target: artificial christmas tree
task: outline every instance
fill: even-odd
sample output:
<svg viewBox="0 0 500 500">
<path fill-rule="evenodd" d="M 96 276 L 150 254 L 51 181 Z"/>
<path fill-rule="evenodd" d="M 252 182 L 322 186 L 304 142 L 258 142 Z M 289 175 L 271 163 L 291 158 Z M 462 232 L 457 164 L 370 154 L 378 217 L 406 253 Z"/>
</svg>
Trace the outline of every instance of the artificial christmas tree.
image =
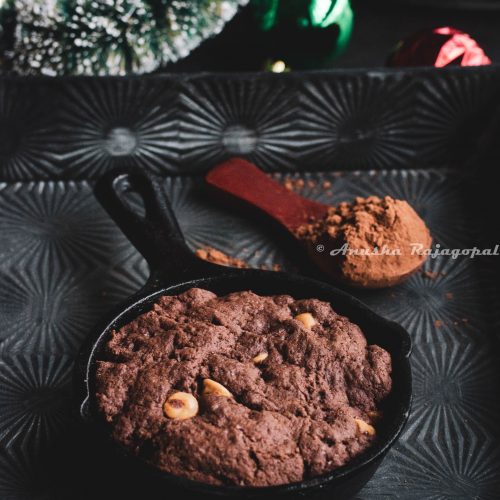
<svg viewBox="0 0 500 500">
<path fill-rule="evenodd" d="M 0 2 L 0 22 L 4 21 L 1 32 L 4 67 L 11 61 L 11 69 L 19 74 L 40 74 L 57 75 L 70 74 L 117 75 L 133 72 L 138 73 L 151 72 L 167 63 L 185 56 L 205 39 L 219 32 L 227 21 L 233 17 L 240 5 L 246 4 L 249 0 L 4 0 Z"/>
</svg>

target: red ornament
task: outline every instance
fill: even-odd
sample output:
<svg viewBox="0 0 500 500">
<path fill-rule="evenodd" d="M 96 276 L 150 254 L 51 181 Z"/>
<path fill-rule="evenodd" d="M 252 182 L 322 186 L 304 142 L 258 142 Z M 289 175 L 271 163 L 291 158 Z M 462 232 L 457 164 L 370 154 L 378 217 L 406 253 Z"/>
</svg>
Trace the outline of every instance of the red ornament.
<svg viewBox="0 0 500 500">
<path fill-rule="evenodd" d="M 432 66 L 436 67 L 455 66 L 471 66 L 488 65 L 492 63 L 478 43 L 466 33 L 451 27 L 439 27 L 433 29 L 420 32 L 400 42 L 395 51 L 389 58 L 388 65 L 397 67 L 408 66 Z"/>
</svg>

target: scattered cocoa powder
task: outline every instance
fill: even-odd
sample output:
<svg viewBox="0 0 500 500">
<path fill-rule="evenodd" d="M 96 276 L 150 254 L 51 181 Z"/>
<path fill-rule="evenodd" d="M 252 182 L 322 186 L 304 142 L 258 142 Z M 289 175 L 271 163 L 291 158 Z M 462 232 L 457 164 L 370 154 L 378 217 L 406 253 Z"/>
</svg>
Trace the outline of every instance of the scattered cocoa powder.
<svg viewBox="0 0 500 500">
<path fill-rule="evenodd" d="M 412 252 L 411 244 L 421 244 L 425 250 L 431 247 L 432 238 L 424 222 L 406 201 L 396 200 L 388 196 L 382 198 L 371 196 L 367 198 L 356 198 L 354 203 L 341 203 L 336 207 L 332 207 L 323 219 L 312 221 L 299 227 L 295 233 L 298 238 L 317 245 L 323 245 L 326 251 L 316 253 L 314 257 L 322 269 L 334 276 L 353 285 L 369 288 L 378 288 L 397 284 L 417 270 L 425 262 L 426 256 Z M 340 248 L 347 243 L 348 250 L 344 256 L 341 252 L 334 257 L 329 254 L 330 250 Z M 374 250 L 380 253 L 374 256 Z"/>
<path fill-rule="evenodd" d="M 306 181 L 301 178 L 297 178 L 287 177 L 283 182 L 284 187 L 290 191 L 301 191 L 306 185 L 310 189 L 314 189 L 318 186 L 318 182 L 312 179 Z M 332 185 L 331 181 L 327 180 L 321 182 L 321 187 L 324 191 L 331 189 Z"/>
<path fill-rule="evenodd" d="M 438 273 L 437 272 L 429 271 L 423 271 L 422 274 L 424 277 L 429 279 L 434 280 L 438 277 Z"/>
<path fill-rule="evenodd" d="M 215 264 L 232 267 L 241 268 L 249 268 L 248 264 L 242 260 L 228 255 L 212 247 L 206 247 L 197 249 L 195 253 L 197 257 L 204 260 Z"/>
<path fill-rule="evenodd" d="M 283 183 L 284 187 L 290 191 L 300 191 L 304 188 L 305 184 L 305 181 L 301 178 L 293 178 L 289 177 L 285 179 Z M 314 184 L 312 187 L 316 186 Z"/>
<path fill-rule="evenodd" d="M 268 266 L 267 264 L 263 264 L 259 267 L 263 270 L 281 271 L 282 269 L 281 265 L 276 263 L 274 263 L 270 266 Z"/>
<path fill-rule="evenodd" d="M 238 258 L 230 256 L 219 250 L 212 247 L 207 246 L 197 249 L 195 253 L 197 257 L 206 261 L 220 265 L 239 268 L 248 268 L 251 266 L 244 261 Z M 282 269 L 280 264 L 274 263 L 271 265 L 263 264 L 259 267 L 264 270 L 281 271 Z"/>
</svg>

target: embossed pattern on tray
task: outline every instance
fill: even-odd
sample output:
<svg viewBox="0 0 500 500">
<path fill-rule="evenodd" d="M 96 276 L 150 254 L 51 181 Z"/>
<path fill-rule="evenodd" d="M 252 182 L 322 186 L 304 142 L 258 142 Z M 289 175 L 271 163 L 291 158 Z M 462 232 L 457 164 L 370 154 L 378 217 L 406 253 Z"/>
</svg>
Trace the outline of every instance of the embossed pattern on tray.
<svg viewBox="0 0 500 500">
<path fill-rule="evenodd" d="M 0 78 L 0 180 L 19 181 L 70 179 L 91 180 L 114 166 L 132 164 L 163 175 L 203 172 L 216 162 L 235 155 L 244 156 L 270 171 L 297 170 L 351 170 L 377 168 L 403 169 L 466 165 L 483 150 L 492 110 L 500 107 L 500 66 L 435 70 L 379 70 L 367 71 L 242 75 L 164 75 L 124 79 L 106 78 L 32 79 Z"/>
<path fill-rule="evenodd" d="M 73 412 L 71 369 L 81 341 L 106 310 L 139 288 L 147 276 L 147 266 L 95 200 L 88 182 L 41 182 L 0 184 L 0 499 L 56 499 L 135 498 L 109 464 L 100 462 Z M 442 257 L 426 262 L 427 275 L 419 273 L 404 284 L 388 290 L 355 293 L 377 311 L 407 327 L 413 339 L 414 405 L 406 431 L 357 499 L 496 498 L 500 487 L 499 400 L 500 369 L 497 344 L 498 326 L 491 304 L 498 303 L 499 290 L 491 259 L 453 259 Z M 452 170 L 425 170 L 301 173 L 305 183 L 302 194 L 331 204 L 365 194 L 391 194 L 408 200 L 427 221 L 437 242 L 447 246 L 474 244 L 480 229 L 468 210 L 469 199 L 463 193 L 476 183 L 471 176 Z M 301 266 L 293 246 L 285 246 L 275 231 L 237 213 L 224 210 L 207 197 L 200 177 L 167 177 L 164 184 L 191 248 L 209 244 L 243 259 L 255 266 L 279 264 L 285 269 L 296 269 Z M 274 174 L 280 181 L 300 174 Z"/>
</svg>

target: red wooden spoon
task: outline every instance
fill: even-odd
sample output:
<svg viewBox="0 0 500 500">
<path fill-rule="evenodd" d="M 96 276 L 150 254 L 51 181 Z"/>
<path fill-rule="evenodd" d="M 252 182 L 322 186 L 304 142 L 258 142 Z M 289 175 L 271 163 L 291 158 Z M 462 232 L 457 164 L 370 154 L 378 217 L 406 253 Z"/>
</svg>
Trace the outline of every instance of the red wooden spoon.
<svg viewBox="0 0 500 500">
<path fill-rule="evenodd" d="M 324 217 L 331 206 L 304 198 L 289 190 L 273 180 L 254 165 L 242 158 L 233 158 L 212 169 L 205 177 L 207 184 L 234 198 L 241 200 L 265 213 L 284 227 L 305 246 L 311 259 L 330 277 L 344 282 L 350 285 L 367 288 L 377 288 L 395 285 L 414 273 L 422 264 L 425 258 L 416 257 L 409 261 L 396 256 L 379 256 L 347 261 L 344 255 L 335 251 L 331 253 L 325 249 L 333 244 L 338 245 L 340 241 L 332 240 L 326 233 L 314 243 L 307 239 L 298 238 L 297 229 L 302 225 Z M 425 224 L 406 203 L 404 210 L 409 210 L 414 216 L 412 223 L 420 227 L 424 246 L 430 247 L 431 239 Z M 406 235 L 410 227 L 401 227 L 392 231 L 400 231 Z M 382 268 L 379 264 L 385 264 Z"/>
<path fill-rule="evenodd" d="M 209 171 L 205 178 L 208 184 L 222 191 L 259 209 L 282 225 L 295 237 L 297 228 L 305 223 L 310 222 L 311 218 L 319 219 L 326 215 L 329 206 L 315 201 L 304 198 L 287 189 L 272 179 L 253 164 L 241 158 L 232 158 Z"/>
</svg>

